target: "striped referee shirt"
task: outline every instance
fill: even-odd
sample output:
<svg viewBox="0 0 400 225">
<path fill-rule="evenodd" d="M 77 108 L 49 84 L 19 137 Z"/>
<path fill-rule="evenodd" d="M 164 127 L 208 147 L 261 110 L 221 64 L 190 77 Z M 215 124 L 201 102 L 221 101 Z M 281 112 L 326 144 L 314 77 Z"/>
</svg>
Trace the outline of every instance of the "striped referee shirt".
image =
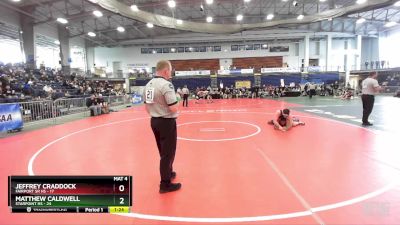
<svg viewBox="0 0 400 225">
<path fill-rule="evenodd" d="M 174 113 L 170 111 L 169 107 L 178 103 L 173 84 L 164 78 L 159 76 L 156 76 L 146 84 L 144 92 L 144 102 L 149 113 L 151 117 L 173 118 L 177 118 L 178 113 Z"/>
</svg>

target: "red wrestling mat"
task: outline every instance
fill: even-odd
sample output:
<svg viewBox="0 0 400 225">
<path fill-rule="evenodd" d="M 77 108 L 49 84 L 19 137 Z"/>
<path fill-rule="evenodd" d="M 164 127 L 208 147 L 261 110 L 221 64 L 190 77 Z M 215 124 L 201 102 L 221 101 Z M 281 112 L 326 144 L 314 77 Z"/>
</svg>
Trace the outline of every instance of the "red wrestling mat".
<svg viewBox="0 0 400 225">
<path fill-rule="evenodd" d="M 384 135 L 377 135 L 368 130 L 339 122 L 292 111 L 297 117 L 306 122 L 306 126 L 296 127 L 285 133 L 275 130 L 267 123 L 277 109 L 295 105 L 279 101 L 242 99 L 244 100 L 218 100 L 211 104 L 190 102 L 190 108 L 181 108 L 181 114 L 178 120 L 178 147 L 174 167 L 178 174 L 176 180 L 184 185 L 180 191 L 161 195 L 158 192 L 159 174 L 158 169 L 159 157 L 154 138 L 150 128 L 149 119 L 143 108 L 139 107 L 107 115 L 99 116 L 22 134 L 0 140 L 1 152 L 1 181 L 0 224 L 188 224 L 192 223 L 273 224 L 398 224 L 400 220 L 400 203 L 399 172 L 384 162 L 385 158 L 400 157 L 394 150 L 396 140 Z M 7 206 L 7 176 L 12 175 L 133 175 L 133 205 L 131 214 L 122 215 L 98 214 L 11 214 Z"/>
</svg>

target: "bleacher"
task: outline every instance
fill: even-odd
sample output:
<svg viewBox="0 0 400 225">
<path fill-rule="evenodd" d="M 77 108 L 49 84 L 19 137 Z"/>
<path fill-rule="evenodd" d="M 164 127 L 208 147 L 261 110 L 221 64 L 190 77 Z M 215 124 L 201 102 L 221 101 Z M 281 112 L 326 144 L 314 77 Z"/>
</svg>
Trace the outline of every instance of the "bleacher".
<svg viewBox="0 0 400 225">
<path fill-rule="evenodd" d="M 262 75 L 261 78 L 261 84 L 264 85 L 280 86 L 281 84 L 281 79 L 284 79 L 285 84 L 287 84 L 287 85 L 291 83 L 299 84 L 301 81 L 301 74 L 295 74 L 290 73 L 286 74 L 278 74 Z"/>
<path fill-rule="evenodd" d="M 235 87 L 236 81 L 250 81 L 253 85 L 254 83 L 254 76 L 252 75 L 247 76 L 241 75 L 231 75 L 227 76 L 218 76 L 217 79 L 218 84 L 222 82 L 225 88 L 226 87 L 231 87 L 231 86 Z"/>
<path fill-rule="evenodd" d="M 61 98 L 84 98 L 89 96 L 93 93 L 100 93 L 105 96 L 115 94 L 111 91 L 112 87 L 105 81 L 93 81 L 85 78 L 85 77 L 74 74 L 64 74 L 60 71 L 39 69 L 31 70 L 24 69 L 23 65 L 19 66 L 6 65 L 0 68 L 0 79 L 1 83 L 0 94 L 0 103 L 27 102 L 27 101 L 48 99 L 49 100 L 55 100 Z M 44 89 L 45 85 L 50 89 L 48 93 Z"/>
<path fill-rule="evenodd" d="M 264 74 L 260 75 L 261 82 L 260 84 L 261 86 L 265 85 L 280 86 L 281 84 L 281 79 L 283 79 L 286 85 L 293 83 L 298 84 L 310 82 L 318 83 L 331 84 L 339 80 L 339 72 L 321 72 L 319 73 L 302 74 L 300 73 L 280 73 Z M 172 82 L 175 88 L 182 87 L 186 84 L 190 90 L 194 90 L 198 87 L 205 87 L 212 86 L 212 80 L 211 76 L 206 76 L 202 75 L 200 76 L 187 76 L 173 77 Z M 253 86 L 256 79 L 254 74 L 244 75 L 220 75 L 216 76 L 217 86 L 221 83 L 226 87 L 235 86 L 236 81 L 250 81 Z M 145 86 L 151 78 L 139 78 L 135 80 L 135 86 Z"/>
<path fill-rule="evenodd" d="M 175 88 L 181 87 L 179 88 L 182 88 L 186 84 L 189 90 L 194 90 L 198 87 L 207 87 L 211 85 L 211 79 L 209 76 L 205 77 L 201 76 L 202 77 L 187 77 L 183 78 L 179 77 L 174 77 L 172 80 L 172 82 Z"/>
</svg>

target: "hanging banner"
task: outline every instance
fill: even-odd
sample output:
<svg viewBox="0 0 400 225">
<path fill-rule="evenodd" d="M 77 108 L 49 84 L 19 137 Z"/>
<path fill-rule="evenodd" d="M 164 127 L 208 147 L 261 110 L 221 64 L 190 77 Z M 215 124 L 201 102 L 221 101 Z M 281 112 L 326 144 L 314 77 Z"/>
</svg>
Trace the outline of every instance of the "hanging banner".
<svg viewBox="0 0 400 225">
<path fill-rule="evenodd" d="M 19 104 L 0 104 L 0 132 L 5 132 L 22 128 L 23 124 L 22 117 Z"/>
</svg>

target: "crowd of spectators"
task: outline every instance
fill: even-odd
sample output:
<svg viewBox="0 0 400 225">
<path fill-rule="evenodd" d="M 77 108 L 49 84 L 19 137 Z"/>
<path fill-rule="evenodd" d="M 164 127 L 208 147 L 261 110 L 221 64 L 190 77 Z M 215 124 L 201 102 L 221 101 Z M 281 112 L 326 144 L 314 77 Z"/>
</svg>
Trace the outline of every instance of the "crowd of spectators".
<svg viewBox="0 0 400 225">
<path fill-rule="evenodd" d="M 283 97 L 306 96 L 312 95 L 329 96 L 334 96 L 332 95 L 340 96 L 344 92 L 345 88 L 341 88 L 342 86 L 337 83 L 326 85 L 328 84 L 316 84 L 312 83 L 300 84 L 292 84 L 284 86 L 262 85 L 261 87 L 255 86 L 249 88 L 245 87 L 237 88 L 233 86 L 220 88 L 202 87 L 198 87 L 190 92 L 192 97 L 196 97 L 199 92 L 207 91 L 209 96 L 210 94 L 213 99 L 221 99 L 244 98 L 265 98 L 269 97 L 276 98 Z M 180 88 L 178 86 L 177 93 L 180 93 Z"/>
<path fill-rule="evenodd" d="M 394 74 L 396 75 L 383 76 L 379 77 L 378 75 L 379 82 L 383 85 L 381 86 L 400 86 L 400 74 Z"/>
<path fill-rule="evenodd" d="M 41 100 L 55 100 L 61 98 L 88 97 L 93 94 L 101 94 L 105 96 L 112 95 L 118 95 L 125 94 L 123 90 L 117 90 L 107 81 L 95 81 L 86 79 L 82 76 L 74 73 L 70 74 L 65 74 L 61 71 L 46 69 L 37 69 L 33 70 L 27 69 L 22 64 L 16 65 L 7 64 L 0 67 L 0 103 Z"/>
<path fill-rule="evenodd" d="M 129 72 L 128 76 L 130 77 L 139 78 L 148 78 L 153 77 L 153 74 L 148 72 L 144 69 L 133 69 L 133 70 Z"/>
</svg>

